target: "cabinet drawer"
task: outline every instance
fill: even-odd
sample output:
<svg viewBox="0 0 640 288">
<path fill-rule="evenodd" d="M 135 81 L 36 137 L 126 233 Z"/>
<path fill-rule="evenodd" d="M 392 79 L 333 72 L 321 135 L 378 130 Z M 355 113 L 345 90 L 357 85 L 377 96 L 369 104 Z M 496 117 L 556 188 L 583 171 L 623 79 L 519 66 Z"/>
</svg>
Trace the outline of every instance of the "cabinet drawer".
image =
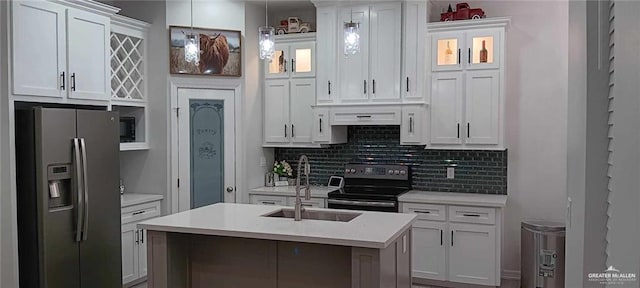
<svg viewBox="0 0 640 288">
<path fill-rule="evenodd" d="M 251 195 L 250 200 L 251 204 L 266 205 L 286 206 L 286 197 L 284 196 L 259 195 Z"/>
<path fill-rule="evenodd" d="M 403 203 L 402 206 L 403 207 L 402 212 L 405 213 L 414 213 L 419 215 L 418 218 L 420 220 L 427 220 L 446 221 L 446 210 L 444 205 L 421 204 L 417 203 Z"/>
<path fill-rule="evenodd" d="M 485 224 L 495 224 L 495 209 L 491 208 L 476 207 L 458 206 L 449 206 L 448 214 L 450 222 L 472 223 Z"/>
<path fill-rule="evenodd" d="M 123 224 L 140 221 L 160 216 L 161 213 L 160 208 L 160 201 L 151 202 L 127 207 L 123 208 L 121 214 L 121 223 Z"/>
<path fill-rule="evenodd" d="M 326 207 L 325 202 L 326 202 L 324 198 L 312 198 L 309 200 L 305 200 L 303 196 L 301 201 L 303 209 L 305 207 L 324 208 Z M 288 197 L 287 201 L 287 205 L 290 206 L 295 206 L 295 197 Z"/>
<path fill-rule="evenodd" d="M 331 126 L 356 125 L 401 125 L 401 107 L 341 107 L 331 109 L 330 116 L 331 114 Z"/>
</svg>

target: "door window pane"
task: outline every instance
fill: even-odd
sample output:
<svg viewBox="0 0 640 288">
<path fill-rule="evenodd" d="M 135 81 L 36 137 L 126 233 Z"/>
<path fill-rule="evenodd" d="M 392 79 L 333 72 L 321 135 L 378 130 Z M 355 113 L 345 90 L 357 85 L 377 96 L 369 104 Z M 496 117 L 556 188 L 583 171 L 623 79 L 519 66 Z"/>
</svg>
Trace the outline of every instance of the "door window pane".
<svg viewBox="0 0 640 288">
<path fill-rule="evenodd" d="M 437 60 L 438 66 L 445 65 L 458 65 L 458 41 L 455 37 L 451 39 L 438 39 L 438 45 Z"/>
<path fill-rule="evenodd" d="M 311 72 L 312 68 L 312 56 L 311 49 L 307 48 L 305 49 L 296 49 L 295 52 L 295 57 L 296 61 L 295 66 L 295 72 L 302 73 L 304 73 Z"/>
<path fill-rule="evenodd" d="M 487 37 L 473 37 L 472 52 L 472 64 L 489 63 L 493 63 L 494 59 L 494 39 L 491 35 Z"/>
<path fill-rule="evenodd" d="M 285 69 L 285 65 L 286 65 L 284 57 L 284 51 L 282 50 L 276 50 L 273 57 L 270 62 L 269 65 L 269 74 L 280 74 L 286 72 Z"/>
<path fill-rule="evenodd" d="M 224 102 L 221 100 L 190 100 L 190 141 L 191 201 L 191 209 L 196 208 L 220 202 L 223 202 L 224 168 Z"/>
</svg>

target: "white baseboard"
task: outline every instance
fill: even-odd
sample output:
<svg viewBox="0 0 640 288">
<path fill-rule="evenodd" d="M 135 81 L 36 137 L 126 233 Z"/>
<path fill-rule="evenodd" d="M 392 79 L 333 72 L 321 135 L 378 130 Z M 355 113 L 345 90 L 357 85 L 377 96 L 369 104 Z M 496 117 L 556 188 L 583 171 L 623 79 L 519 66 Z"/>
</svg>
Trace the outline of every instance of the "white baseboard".
<svg viewBox="0 0 640 288">
<path fill-rule="evenodd" d="M 506 269 L 502 271 L 502 279 L 513 280 L 520 280 L 521 278 L 521 272 L 518 270 L 506 270 Z"/>
</svg>

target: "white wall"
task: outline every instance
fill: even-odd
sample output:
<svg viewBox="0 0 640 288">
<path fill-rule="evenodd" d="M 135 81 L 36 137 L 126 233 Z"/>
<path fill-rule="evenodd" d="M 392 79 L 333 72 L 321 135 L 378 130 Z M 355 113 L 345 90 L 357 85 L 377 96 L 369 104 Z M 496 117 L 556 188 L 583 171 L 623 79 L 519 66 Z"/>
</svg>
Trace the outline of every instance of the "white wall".
<svg viewBox="0 0 640 288">
<path fill-rule="evenodd" d="M 264 185 L 264 174 L 271 165 L 259 166 L 262 157 L 268 165 L 273 163 L 273 149 L 266 149 L 262 148 L 263 138 L 263 98 L 262 96 L 264 84 L 263 77 L 263 61 L 259 59 L 258 50 L 258 27 L 264 25 L 265 17 L 265 8 L 259 3 L 247 3 L 245 7 L 245 38 L 243 43 L 244 47 L 244 66 L 243 68 L 245 80 L 244 88 L 245 94 L 243 98 L 244 103 L 243 108 L 244 120 L 243 135 L 243 157 L 245 170 L 241 172 L 244 178 L 244 189 L 240 191 L 239 195 L 241 202 L 248 203 L 248 198 L 247 189 L 253 188 Z"/>
<path fill-rule="evenodd" d="M 128 193 L 163 194 L 168 200 L 170 175 L 169 164 L 169 123 L 170 103 L 167 95 L 168 47 L 168 33 L 166 27 L 166 4 L 162 1 L 120 1 L 113 4 L 122 9 L 120 14 L 147 22 L 152 24 L 149 30 L 148 49 L 148 112 L 149 130 L 147 135 L 150 146 L 150 151 L 129 151 L 120 153 L 121 167 L 121 175 Z M 163 201 L 164 211 L 168 211 L 167 206 L 167 201 Z"/>
<path fill-rule="evenodd" d="M 520 269 L 520 223 L 523 219 L 536 218 L 560 221 L 565 222 L 566 201 L 567 159 L 567 136 L 568 54 L 568 1 L 467 1 L 471 6 L 482 8 L 489 17 L 510 16 L 512 21 L 506 32 L 506 57 L 507 61 L 506 86 L 506 109 L 508 156 L 508 190 L 509 198 L 505 214 L 505 232 L 503 252 L 503 269 L 507 272 L 507 276 Z M 440 11 L 439 7 L 445 7 L 450 3 L 437 1 L 433 5 Z"/>
</svg>

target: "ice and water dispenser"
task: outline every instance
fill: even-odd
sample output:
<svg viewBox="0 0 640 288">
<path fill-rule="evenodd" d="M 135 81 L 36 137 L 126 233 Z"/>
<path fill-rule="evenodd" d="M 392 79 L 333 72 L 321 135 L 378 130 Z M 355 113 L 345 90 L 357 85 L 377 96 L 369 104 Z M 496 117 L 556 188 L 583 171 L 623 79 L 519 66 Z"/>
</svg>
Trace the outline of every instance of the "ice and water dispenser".
<svg viewBox="0 0 640 288">
<path fill-rule="evenodd" d="M 72 205 L 72 194 L 71 175 L 72 177 L 71 168 L 71 164 L 57 164 L 47 166 L 47 174 L 49 194 L 49 209 L 58 208 Z"/>
</svg>

